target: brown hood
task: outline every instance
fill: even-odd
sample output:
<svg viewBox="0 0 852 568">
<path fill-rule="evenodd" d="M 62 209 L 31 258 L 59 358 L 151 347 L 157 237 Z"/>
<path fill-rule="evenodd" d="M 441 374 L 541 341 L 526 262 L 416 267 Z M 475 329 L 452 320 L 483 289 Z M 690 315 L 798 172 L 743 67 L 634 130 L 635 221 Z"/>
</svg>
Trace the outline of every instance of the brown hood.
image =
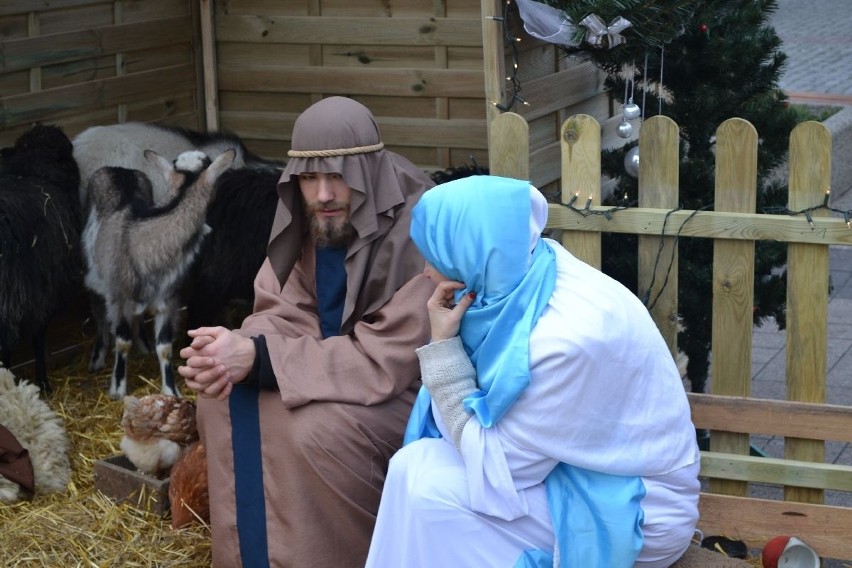
<svg viewBox="0 0 852 568">
<path fill-rule="evenodd" d="M 358 236 L 350 246 L 346 257 L 347 293 L 343 314 L 342 333 L 348 333 L 356 321 L 380 307 L 408 280 L 422 270 L 423 261 L 409 237 L 410 211 L 424 191 L 434 185 L 431 179 L 402 156 L 384 149 L 378 126 L 371 112 L 359 102 L 343 97 L 329 97 L 311 106 L 300 115 L 294 126 L 289 160 L 278 183 L 279 201 L 267 254 L 279 281 L 283 285 L 299 256 L 307 236 L 297 178 L 302 172 L 340 173 L 348 186 L 352 189 L 350 218 Z"/>
</svg>

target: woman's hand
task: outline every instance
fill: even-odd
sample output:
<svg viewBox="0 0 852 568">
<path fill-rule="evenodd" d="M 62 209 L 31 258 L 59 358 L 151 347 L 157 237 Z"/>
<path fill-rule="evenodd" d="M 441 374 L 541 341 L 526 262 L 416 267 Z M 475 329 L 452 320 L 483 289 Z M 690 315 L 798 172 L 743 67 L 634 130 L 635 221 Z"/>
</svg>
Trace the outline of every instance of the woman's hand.
<svg viewBox="0 0 852 568">
<path fill-rule="evenodd" d="M 454 304 L 454 294 L 456 290 L 462 289 L 466 286 L 461 282 L 448 280 L 439 283 L 433 294 L 427 302 L 427 306 L 431 327 L 431 340 L 434 342 L 458 336 L 461 319 L 474 300 L 475 294 L 471 293 L 461 297 L 458 304 Z"/>
<path fill-rule="evenodd" d="M 223 400 L 228 397 L 234 384 L 243 380 L 251 370 L 255 355 L 254 342 L 250 339 L 239 335 L 223 327 L 203 327 L 187 332 L 193 340 L 189 347 L 183 348 L 179 355 L 186 360 L 186 365 L 177 367 L 178 373 L 185 378 L 187 386 L 202 396 Z"/>
</svg>

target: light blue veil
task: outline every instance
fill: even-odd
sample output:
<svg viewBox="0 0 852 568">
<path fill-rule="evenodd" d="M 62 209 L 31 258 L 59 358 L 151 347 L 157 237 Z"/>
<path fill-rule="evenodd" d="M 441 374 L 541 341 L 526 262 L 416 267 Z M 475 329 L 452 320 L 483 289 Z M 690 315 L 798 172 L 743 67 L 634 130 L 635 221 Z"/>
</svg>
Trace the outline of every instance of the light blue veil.
<svg viewBox="0 0 852 568">
<path fill-rule="evenodd" d="M 529 182 L 494 176 L 471 176 L 436 186 L 423 196 L 412 212 L 411 237 L 424 257 L 437 271 L 451 279 L 464 282 L 467 287 L 457 292 L 456 299 L 473 291 L 477 296 L 462 320 L 459 334 L 476 370 L 480 391 L 465 400 L 465 406 L 475 413 L 483 427 L 491 427 L 513 403 L 529 383 L 529 334 L 553 292 L 556 272 L 554 252 L 538 237 L 546 219 L 546 200 Z M 541 225 L 531 238 L 531 211 L 535 205 Z"/>
</svg>

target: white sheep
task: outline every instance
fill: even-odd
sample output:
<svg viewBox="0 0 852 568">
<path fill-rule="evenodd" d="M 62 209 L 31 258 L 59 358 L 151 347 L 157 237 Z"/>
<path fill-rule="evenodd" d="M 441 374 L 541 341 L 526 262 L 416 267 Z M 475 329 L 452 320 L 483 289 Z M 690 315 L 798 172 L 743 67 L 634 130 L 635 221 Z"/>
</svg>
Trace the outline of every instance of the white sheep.
<svg viewBox="0 0 852 568">
<path fill-rule="evenodd" d="M 69 443 L 63 420 L 41 399 L 39 388 L 27 381 L 16 382 L 14 375 L 7 368 L 0 367 L 0 423 L 8 429 L 28 452 L 32 464 L 36 493 L 65 492 L 70 480 L 71 472 L 69 456 Z M 0 502 L 12 502 L 27 497 L 26 492 L 16 483 L 0 475 Z"/>
<path fill-rule="evenodd" d="M 234 163 L 236 152 L 229 148 L 212 161 L 201 151 L 180 153 L 174 164 L 151 150 L 144 153 L 147 160 L 156 165 L 157 179 L 164 178 L 170 199 L 161 205 L 151 202 L 151 182 L 144 173 L 119 167 L 102 167 L 91 175 L 87 190 L 88 198 L 92 204 L 83 233 L 83 249 L 88 268 L 85 277 L 86 287 L 103 298 L 110 329 L 115 338 L 115 360 L 109 395 L 119 401 L 126 393 L 127 359 L 132 339 L 132 323 L 145 313 L 154 313 L 156 351 L 160 365 L 163 394 L 178 396 L 172 365 L 172 345 L 181 284 L 209 228 L 205 223 L 207 209 L 214 196 L 217 178 Z"/>
<path fill-rule="evenodd" d="M 175 127 L 153 123 L 130 122 L 90 127 L 78 134 L 73 140 L 73 155 L 80 168 L 80 197 L 84 210 L 88 209 L 88 181 L 92 174 L 102 167 L 111 166 L 140 170 L 151 180 L 154 202 L 160 204 L 169 201 L 173 196 L 156 163 L 143 159 L 145 150 L 150 150 L 170 160 L 184 152 L 198 150 L 209 156 L 218 156 L 230 148 L 236 152 L 232 168 L 253 167 L 269 167 L 273 164 L 259 158 L 248 152 L 237 136 L 227 133 L 201 133 Z"/>
</svg>

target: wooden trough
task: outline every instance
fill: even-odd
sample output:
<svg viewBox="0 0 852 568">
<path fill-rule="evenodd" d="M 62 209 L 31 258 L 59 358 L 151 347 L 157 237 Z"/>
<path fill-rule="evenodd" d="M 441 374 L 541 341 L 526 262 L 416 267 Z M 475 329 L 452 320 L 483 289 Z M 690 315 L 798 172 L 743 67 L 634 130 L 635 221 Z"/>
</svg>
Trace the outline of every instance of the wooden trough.
<svg viewBox="0 0 852 568">
<path fill-rule="evenodd" d="M 169 478 L 159 478 L 151 476 L 137 470 L 125 455 L 116 455 L 95 461 L 93 466 L 94 488 L 119 503 L 129 503 L 144 510 L 160 515 L 165 515 L 169 510 Z"/>
</svg>

